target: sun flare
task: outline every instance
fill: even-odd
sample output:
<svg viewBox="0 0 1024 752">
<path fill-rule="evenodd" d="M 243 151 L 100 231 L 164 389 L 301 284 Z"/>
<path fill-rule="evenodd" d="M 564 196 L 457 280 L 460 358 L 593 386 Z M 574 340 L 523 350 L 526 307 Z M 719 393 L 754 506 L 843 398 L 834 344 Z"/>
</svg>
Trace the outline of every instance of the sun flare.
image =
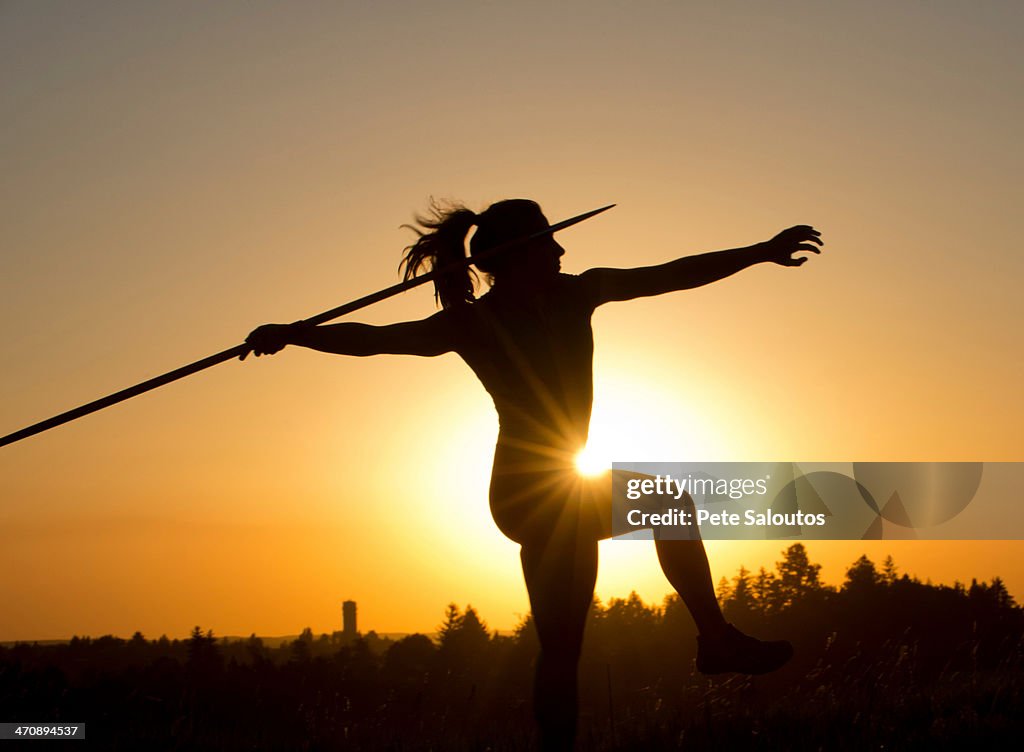
<svg viewBox="0 0 1024 752">
<path fill-rule="evenodd" d="M 575 462 L 577 470 L 581 475 L 588 476 L 595 476 L 600 474 L 611 467 L 611 461 L 606 456 L 590 443 L 576 455 Z"/>
<path fill-rule="evenodd" d="M 612 468 L 613 462 L 689 461 L 706 458 L 720 448 L 720 438 L 698 411 L 689 409 L 679 398 L 662 392 L 649 384 L 640 389 L 635 383 L 610 377 L 601 383 L 596 397 L 588 444 L 576 455 L 575 464 L 581 475 L 594 476 Z"/>
</svg>

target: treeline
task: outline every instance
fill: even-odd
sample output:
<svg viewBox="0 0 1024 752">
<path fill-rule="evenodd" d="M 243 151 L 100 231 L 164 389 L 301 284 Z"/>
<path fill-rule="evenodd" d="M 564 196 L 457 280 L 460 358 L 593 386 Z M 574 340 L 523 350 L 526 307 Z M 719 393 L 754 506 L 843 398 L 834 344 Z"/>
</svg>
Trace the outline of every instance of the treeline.
<svg viewBox="0 0 1024 752">
<path fill-rule="evenodd" d="M 725 615 L 745 631 L 764 638 L 787 637 L 798 650 L 793 663 L 776 674 L 758 678 L 726 677 L 710 680 L 694 673 L 695 631 L 685 606 L 673 595 L 657 606 L 635 596 L 593 604 L 581 666 L 581 730 L 583 747 L 596 749 L 675 748 L 834 748 L 954 746 L 969 739 L 973 748 L 1002 745 L 1022 731 L 1022 613 L 1000 579 L 950 586 L 932 585 L 900 573 L 890 557 L 879 567 L 864 556 L 851 564 L 841 585 L 827 586 L 800 543 L 787 548 L 773 570 L 745 570 L 718 584 Z M 74 638 L 69 644 L 0 648 L 0 704 L 6 720 L 86 721 L 89 735 L 111 749 L 531 749 L 529 696 L 537 640 L 528 616 L 510 636 L 493 633 L 475 609 L 451 604 L 443 615 L 436 640 L 420 634 L 393 641 L 370 634 L 347 643 L 338 634 L 316 636 L 308 628 L 294 641 L 270 648 L 256 637 L 226 642 L 197 627 L 188 639 Z"/>
</svg>

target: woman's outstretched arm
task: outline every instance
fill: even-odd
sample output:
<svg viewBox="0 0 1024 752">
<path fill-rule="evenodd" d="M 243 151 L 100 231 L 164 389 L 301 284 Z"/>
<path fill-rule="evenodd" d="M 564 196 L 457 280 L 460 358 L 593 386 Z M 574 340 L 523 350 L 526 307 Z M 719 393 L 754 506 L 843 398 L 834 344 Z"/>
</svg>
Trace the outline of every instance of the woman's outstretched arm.
<svg viewBox="0 0 1024 752">
<path fill-rule="evenodd" d="M 451 318 L 444 310 L 426 319 L 381 326 L 354 323 L 314 326 L 300 324 L 269 324 L 257 328 L 247 337 L 246 342 L 256 356 L 276 353 L 288 345 L 297 345 L 329 353 L 356 356 L 365 356 L 381 354 L 404 354 L 424 356 L 435 356 L 454 350 L 454 332 Z"/>
<path fill-rule="evenodd" d="M 749 247 L 720 251 L 685 257 L 657 266 L 627 269 L 595 268 L 583 273 L 580 277 L 587 286 L 595 305 L 613 301 L 620 301 L 698 287 L 720 280 L 757 263 L 771 262 L 786 266 L 801 266 L 808 257 L 793 257 L 800 251 L 819 253 L 822 243 L 819 232 L 810 226 L 801 225 L 782 231 L 772 239 Z"/>
</svg>

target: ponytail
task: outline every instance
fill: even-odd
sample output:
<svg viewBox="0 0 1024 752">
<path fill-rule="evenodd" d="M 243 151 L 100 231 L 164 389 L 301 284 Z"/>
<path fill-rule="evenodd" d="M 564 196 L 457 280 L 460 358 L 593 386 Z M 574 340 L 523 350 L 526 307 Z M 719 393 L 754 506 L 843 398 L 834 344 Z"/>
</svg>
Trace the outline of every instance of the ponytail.
<svg viewBox="0 0 1024 752">
<path fill-rule="evenodd" d="M 415 221 L 419 227 L 403 224 L 419 236 L 417 241 L 404 249 L 404 257 L 399 269 L 404 266 L 403 279 L 407 281 L 418 275 L 423 270 L 427 272 L 442 268 L 466 259 L 466 238 L 471 228 L 477 221 L 477 214 L 456 203 L 446 207 L 432 201 L 428 216 L 416 216 Z M 444 308 L 475 300 L 475 282 L 478 276 L 467 266 L 434 279 L 435 299 Z"/>
</svg>

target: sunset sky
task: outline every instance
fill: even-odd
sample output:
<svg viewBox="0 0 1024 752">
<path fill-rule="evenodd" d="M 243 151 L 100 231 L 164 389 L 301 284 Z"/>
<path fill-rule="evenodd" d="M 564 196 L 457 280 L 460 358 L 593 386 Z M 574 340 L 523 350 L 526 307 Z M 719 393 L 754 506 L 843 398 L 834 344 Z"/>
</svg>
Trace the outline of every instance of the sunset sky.
<svg viewBox="0 0 1024 752">
<path fill-rule="evenodd" d="M 1016 234 L 1021 201 L 1024 5 L 1010 2 L 439 2 L 428 3 L 9 2 L 0 4 L 1 435 L 234 344 L 259 323 L 300 319 L 395 282 L 408 221 L 433 197 L 461 199 L 477 211 L 504 197 L 533 197 L 553 220 L 613 202 L 618 208 L 561 234 L 566 271 L 659 263 L 681 255 L 752 244 L 796 223 L 821 229 L 827 250 L 800 269 L 761 266 L 708 288 L 599 309 L 596 317 L 594 451 L 619 460 L 1024 461 L 1023 257 Z M 364 631 L 433 631 L 447 602 L 472 603 L 493 628 L 510 629 L 528 609 L 516 547 L 493 527 L 485 499 L 497 422 L 490 400 L 458 356 L 352 359 L 290 349 L 275 357 L 229 363 L 0 451 L 0 641 L 103 633 L 184 636 L 195 623 L 221 634 L 279 634 L 340 629 L 342 599 L 357 600 Z M 901 570 L 940 582 L 1000 576 L 1024 600 L 1024 543 L 809 543 L 832 583 L 859 554 L 894 555 Z M 669 592 L 649 542 L 604 542 L 598 595 L 660 599 Z M 783 542 L 709 544 L 714 578 L 777 561 Z M 361 312 L 355 319 L 377 324 L 425 316 L 436 310 L 430 290 L 423 288 Z"/>
</svg>

